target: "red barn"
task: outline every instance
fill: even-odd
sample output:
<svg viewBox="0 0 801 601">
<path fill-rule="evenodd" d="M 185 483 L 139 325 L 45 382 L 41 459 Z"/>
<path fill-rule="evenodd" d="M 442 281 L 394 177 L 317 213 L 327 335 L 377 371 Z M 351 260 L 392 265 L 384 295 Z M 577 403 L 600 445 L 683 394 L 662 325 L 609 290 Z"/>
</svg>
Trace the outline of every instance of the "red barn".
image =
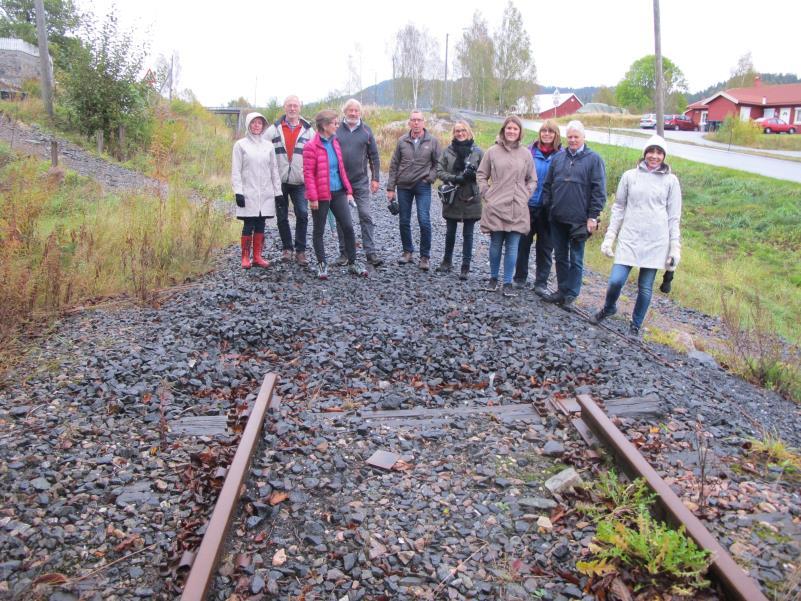
<svg viewBox="0 0 801 601">
<path fill-rule="evenodd" d="M 519 99 L 516 107 L 512 107 L 512 111 L 518 113 L 534 115 L 541 119 L 545 119 L 575 114 L 583 105 L 579 98 L 572 92 L 560 93 L 558 89 L 554 93 L 548 94 L 539 94 L 529 98 L 523 98 Z"/>
<path fill-rule="evenodd" d="M 717 126 L 728 116 L 739 116 L 740 120 L 756 119 L 762 117 L 778 117 L 789 123 L 801 126 L 801 83 L 772 85 L 762 85 L 758 77 L 753 87 L 727 89 L 699 102 L 689 105 L 684 114 L 691 118 L 696 124 L 703 125 Z"/>
</svg>

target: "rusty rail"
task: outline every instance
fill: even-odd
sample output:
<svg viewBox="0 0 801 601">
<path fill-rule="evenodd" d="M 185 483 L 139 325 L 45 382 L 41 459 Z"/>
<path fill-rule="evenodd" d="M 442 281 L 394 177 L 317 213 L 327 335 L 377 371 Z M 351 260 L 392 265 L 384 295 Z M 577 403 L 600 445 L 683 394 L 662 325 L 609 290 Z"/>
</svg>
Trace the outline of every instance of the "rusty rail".
<svg viewBox="0 0 801 601">
<path fill-rule="evenodd" d="M 580 394 L 577 398 L 580 405 L 582 418 L 606 444 L 610 446 L 629 476 L 643 478 L 657 495 L 657 502 L 674 525 L 683 525 L 691 538 L 702 548 L 710 552 L 712 558 L 711 569 L 731 599 L 739 601 L 767 601 L 758 585 L 736 564 L 732 558 L 700 521 L 684 504 L 635 447 L 611 421 L 600 407 L 588 395 Z"/>
<path fill-rule="evenodd" d="M 269 372 L 265 377 L 230 466 L 206 530 L 195 558 L 181 597 L 181 601 L 201 601 L 206 598 L 220 558 L 228 531 L 236 511 L 243 483 L 249 470 L 251 459 L 258 445 L 265 415 L 272 406 L 273 395 L 278 375 Z"/>
</svg>

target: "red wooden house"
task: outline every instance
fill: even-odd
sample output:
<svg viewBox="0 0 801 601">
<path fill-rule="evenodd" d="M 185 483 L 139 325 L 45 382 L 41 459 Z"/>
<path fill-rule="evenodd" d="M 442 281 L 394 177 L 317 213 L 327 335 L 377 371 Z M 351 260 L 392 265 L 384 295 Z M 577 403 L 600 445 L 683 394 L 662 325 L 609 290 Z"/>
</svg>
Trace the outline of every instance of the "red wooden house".
<svg viewBox="0 0 801 601">
<path fill-rule="evenodd" d="M 528 98 L 524 97 L 519 99 L 517 104 L 511 110 L 516 113 L 533 115 L 541 119 L 545 119 L 575 114 L 583 105 L 580 99 L 572 92 L 567 92 L 561 93 L 557 90 L 551 94 L 538 94 Z"/>
<path fill-rule="evenodd" d="M 753 87 L 728 89 L 717 93 L 706 99 L 689 105 L 684 113 L 700 126 L 717 126 L 728 116 L 738 116 L 741 120 L 756 119 L 762 117 L 778 117 L 789 123 L 801 126 L 801 83 L 772 85 L 762 85 L 758 77 Z"/>
</svg>

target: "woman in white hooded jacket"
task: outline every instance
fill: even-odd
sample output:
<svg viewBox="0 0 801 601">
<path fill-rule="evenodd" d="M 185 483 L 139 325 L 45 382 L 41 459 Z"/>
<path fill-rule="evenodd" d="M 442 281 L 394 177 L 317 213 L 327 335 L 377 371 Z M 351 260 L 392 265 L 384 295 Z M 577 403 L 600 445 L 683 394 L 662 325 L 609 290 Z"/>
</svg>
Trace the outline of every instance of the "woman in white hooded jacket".
<svg viewBox="0 0 801 601">
<path fill-rule="evenodd" d="M 244 221 L 241 238 L 241 260 L 243 269 L 249 269 L 251 265 L 250 254 L 252 244 L 254 265 L 264 268 L 270 267 L 270 263 L 262 258 L 262 252 L 264 241 L 265 219 L 275 217 L 275 197 L 281 193 L 281 183 L 273 144 L 265 134 L 267 121 L 259 112 L 250 112 L 246 118 L 246 136 L 234 143 L 232 161 L 232 182 L 237 207 L 236 217 Z"/>
<path fill-rule="evenodd" d="M 636 168 L 626 171 L 619 182 L 608 229 L 600 250 L 606 255 L 614 258 L 604 305 L 590 320 L 595 324 L 617 312 L 616 302 L 633 266 L 639 268 L 638 290 L 629 331 L 632 336 L 638 336 L 649 306 L 656 272 L 660 269 L 675 270 L 680 260 L 680 222 L 682 207 L 682 196 L 679 182 L 666 162 L 666 143 L 662 137 L 654 135 L 645 144 L 643 155 Z M 613 254 L 613 247 L 617 238 L 617 248 Z"/>
</svg>

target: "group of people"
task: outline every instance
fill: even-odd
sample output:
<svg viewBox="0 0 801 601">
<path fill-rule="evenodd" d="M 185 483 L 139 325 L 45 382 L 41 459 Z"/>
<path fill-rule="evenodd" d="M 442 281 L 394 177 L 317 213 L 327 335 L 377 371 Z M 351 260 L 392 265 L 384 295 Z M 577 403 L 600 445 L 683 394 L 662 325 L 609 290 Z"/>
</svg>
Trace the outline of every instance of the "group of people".
<svg viewBox="0 0 801 601">
<path fill-rule="evenodd" d="M 567 146 L 563 149 L 558 123 L 546 119 L 531 146 L 523 145 L 524 123 L 514 114 L 505 119 L 493 145 L 485 151 L 476 145 L 470 125 L 461 119 L 452 124 L 452 142 L 441 152 L 439 142 L 426 128 L 423 112 L 411 112 L 408 131 L 398 140 L 389 165 L 386 200 L 398 215 L 402 251 L 398 264 L 413 264 L 415 249 L 411 226 L 413 207 L 419 224 L 419 269 L 430 270 L 432 229 L 430 214 L 433 184 L 439 179 L 438 192 L 446 225 L 445 252 L 436 272 L 452 272 L 458 224 L 462 224 L 462 252 L 459 279 L 467 279 L 471 268 L 475 223 L 489 238 L 490 275 L 485 289 L 511 296 L 527 285 L 531 247 L 535 248 L 534 293 L 570 312 L 581 290 L 585 241 L 595 232 L 606 201 L 606 174 L 603 159 L 586 145 L 584 125 L 572 120 L 566 127 Z M 355 98 L 346 101 L 341 122 L 337 111 L 321 110 L 310 123 L 300 116 L 301 102 L 292 95 L 284 103 L 285 114 L 269 127 L 263 115 L 253 112 L 246 117 L 247 134 L 234 145 L 232 175 L 238 218 L 243 220 L 241 244 L 242 268 L 270 266 L 261 256 L 266 219 L 277 217 L 283 259 L 307 267 L 306 246 L 308 211 L 312 212 L 312 238 L 319 279 L 328 279 L 328 264 L 323 241 L 329 210 L 336 220 L 340 253 L 335 262 L 356 275 L 367 276 L 367 268 L 357 259 L 355 232 L 350 206 L 357 209 L 366 261 L 376 267 L 384 262 L 377 250 L 370 199 L 379 189 L 380 160 L 375 136 L 361 118 L 362 106 Z M 622 174 L 601 251 L 614 259 L 604 305 L 590 318 L 595 324 L 616 313 L 619 296 L 633 266 L 639 268 L 638 292 L 630 326 L 631 334 L 638 335 L 650 303 L 656 274 L 659 269 L 674 270 L 680 259 L 681 189 L 665 159 L 668 147 L 660 136 L 650 138 L 636 167 Z M 288 217 L 290 199 L 295 215 L 294 247 Z M 549 294 L 547 284 L 555 263 L 557 289 Z"/>
</svg>

